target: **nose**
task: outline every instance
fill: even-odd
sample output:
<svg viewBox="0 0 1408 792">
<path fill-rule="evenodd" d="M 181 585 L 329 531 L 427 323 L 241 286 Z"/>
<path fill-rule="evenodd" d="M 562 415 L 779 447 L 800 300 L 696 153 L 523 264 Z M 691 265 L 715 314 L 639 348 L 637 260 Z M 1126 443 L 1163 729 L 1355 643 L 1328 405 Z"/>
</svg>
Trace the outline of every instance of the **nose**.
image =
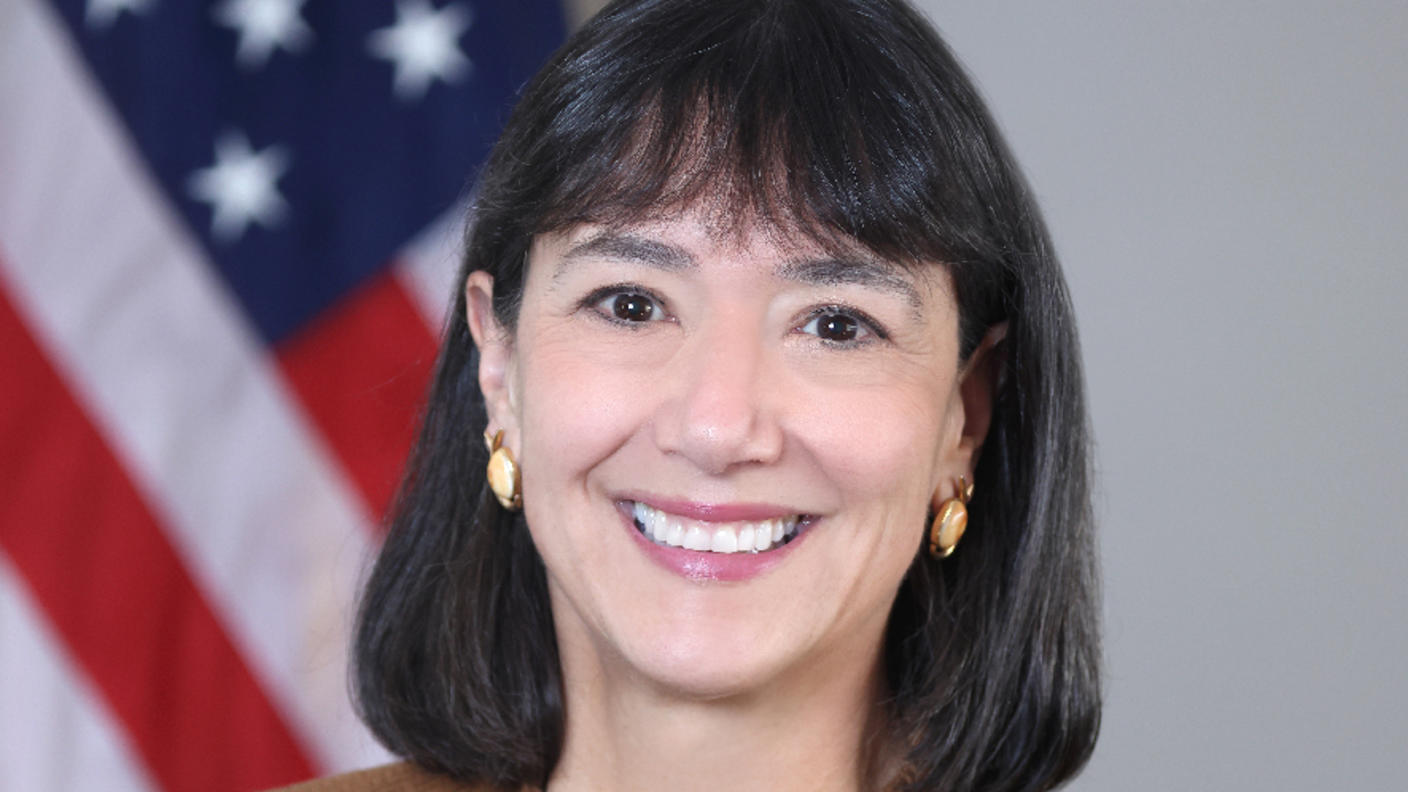
<svg viewBox="0 0 1408 792">
<path fill-rule="evenodd" d="M 779 369 L 762 340 L 761 329 L 752 322 L 723 318 L 693 334 L 679 349 L 668 374 L 659 381 L 667 393 L 654 423 L 656 444 L 663 452 L 683 457 L 700 470 L 712 475 L 722 474 L 739 465 L 773 463 L 782 453 L 783 433 L 778 414 L 783 397 L 778 389 Z"/>
</svg>

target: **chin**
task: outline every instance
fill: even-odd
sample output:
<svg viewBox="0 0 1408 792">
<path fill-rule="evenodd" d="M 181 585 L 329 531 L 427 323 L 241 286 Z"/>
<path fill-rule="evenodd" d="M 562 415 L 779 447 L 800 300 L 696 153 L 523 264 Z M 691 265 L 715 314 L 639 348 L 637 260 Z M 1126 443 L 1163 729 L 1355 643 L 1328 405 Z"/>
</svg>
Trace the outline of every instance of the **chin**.
<svg viewBox="0 0 1408 792">
<path fill-rule="evenodd" d="M 625 585 L 610 592 L 599 589 L 587 595 L 588 602 L 569 602 L 566 590 L 555 590 L 553 605 L 565 662 L 576 660 L 584 672 L 579 678 L 601 677 L 610 685 L 644 685 L 662 694 L 685 700 L 718 700 L 765 689 L 807 657 L 806 636 L 795 621 L 779 623 L 779 611 L 795 615 L 793 607 L 759 607 L 763 594 L 750 585 L 702 585 L 647 573 L 643 579 L 623 569 L 616 581 Z"/>
<path fill-rule="evenodd" d="M 789 664 L 781 657 L 769 656 L 698 636 L 691 636 L 660 647 L 660 651 L 628 661 L 635 670 L 661 692 L 673 698 L 698 701 L 715 701 L 748 696 L 767 689 L 783 676 Z"/>
</svg>

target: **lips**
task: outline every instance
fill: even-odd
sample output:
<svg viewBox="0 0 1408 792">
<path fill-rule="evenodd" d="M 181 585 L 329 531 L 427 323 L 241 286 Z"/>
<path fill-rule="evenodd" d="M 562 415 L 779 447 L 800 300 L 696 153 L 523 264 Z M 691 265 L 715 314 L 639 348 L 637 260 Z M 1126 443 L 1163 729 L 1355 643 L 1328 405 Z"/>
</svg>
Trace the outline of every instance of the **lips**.
<svg viewBox="0 0 1408 792">
<path fill-rule="evenodd" d="M 762 504 L 708 504 L 652 498 L 648 501 L 631 499 L 616 500 L 616 505 L 622 521 L 622 530 L 628 533 L 647 558 L 663 569 L 695 583 L 740 583 L 764 576 L 793 556 L 814 532 L 812 528 L 822 517 L 792 512 L 786 508 Z M 781 534 L 777 540 L 773 538 L 780 528 Z M 679 544 L 671 544 L 672 535 Z M 765 541 L 765 550 L 757 549 Z"/>
<path fill-rule="evenodd" d="M 798 514 L 751 520 L 698 519 L 666 511 L 638 501 L 627 502 L 635 527 L 643 535 L 658 545 L 719 554 L 764 553 L 792 541 L 805 518 Z M 728 509 L 696 507 L 688 510 L 702 516 L 715 517 L 731 516 Z M 747 510 L 731 509 L 735 516 Z"/>
</svg>

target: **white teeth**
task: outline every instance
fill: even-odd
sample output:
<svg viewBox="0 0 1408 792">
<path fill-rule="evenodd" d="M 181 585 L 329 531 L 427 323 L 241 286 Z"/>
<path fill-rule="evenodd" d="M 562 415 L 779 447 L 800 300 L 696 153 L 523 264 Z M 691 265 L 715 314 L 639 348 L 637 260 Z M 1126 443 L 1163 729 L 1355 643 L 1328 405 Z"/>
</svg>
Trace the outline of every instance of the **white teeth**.
<svg viewBox="0 0 1408 792">
<path fill-rule="evenodd" d="M 727 528 L 720 528 L 714 532 L 710 546 L 710 550 L 717 553 L 732 553 L 737 551 L 738 547 L 738 539 L 736 534 L 733 529 Z"/>
<path fill-rule="evenodd" d="M 691 550 L 708 550 L 711 543 L 711 539 L 699 525 L 693 525 L 686 531 L 684 541 L 684 548 Z"/>
<path fill-rule="evenodd" d="M 738 529 L 736 542 L 738 550 L 745 551 L 755 549 L 754 542 L 754 527 L 750 524 L 742 523 Z"/>
<path fill-rule="evenodd" d="M 771 532 L 763 526 L 759 526 L 755 531 L 754 544 L 754 550 L 760 552 L 767 550 L 771 545 Z"/>
<path fill-rule="evenodd" d="M 698 551 L 707 551 L 717 553 L 762 552 L 770 549 L 795 533 L 799 517 L 772 519 L 756 522 L 716 523 L 702 522 L 674 516 L 636 501 L 632 506 L 632 516 L 643 534 L 658 543 Z"/>
</svg>

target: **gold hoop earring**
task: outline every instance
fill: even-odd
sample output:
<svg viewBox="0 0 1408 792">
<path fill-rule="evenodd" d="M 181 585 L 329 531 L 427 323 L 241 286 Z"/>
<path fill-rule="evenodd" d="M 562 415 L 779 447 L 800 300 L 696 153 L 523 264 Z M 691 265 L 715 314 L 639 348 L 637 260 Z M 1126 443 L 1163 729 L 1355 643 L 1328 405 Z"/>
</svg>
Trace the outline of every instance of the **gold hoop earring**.
<svg viewBox="0 0 1408 792">
<path fill-rule="evenodd" d="M 973 485 L 967 481 L 965 476 L 960 476 L 958 483 L 958 494 L 942 503 L 930 526 L 929 539 L 929 553 L 936 560 L 944 559 L 952 555 L 966 528 L 968 517 L 966 505 L 971 499 L 973 492 Z"/>
<path fill-rule="evenodd" d="M 485 444 L 490 454 L 486 472 L 489 487 L 503 508 L 510 511 L 516 511 L 522 508 L 521 483 L 519 467 L 510 450 L 502 445 L 503 430 L 499 431 L 491 436 L 487 430 L 484 435 Z"/>
</svg>

